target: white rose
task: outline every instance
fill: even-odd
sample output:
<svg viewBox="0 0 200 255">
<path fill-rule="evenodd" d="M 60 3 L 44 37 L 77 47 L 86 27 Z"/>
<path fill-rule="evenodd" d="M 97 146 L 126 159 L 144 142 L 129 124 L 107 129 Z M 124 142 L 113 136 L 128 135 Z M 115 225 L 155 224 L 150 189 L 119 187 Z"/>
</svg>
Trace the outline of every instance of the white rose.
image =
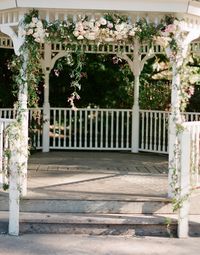
<svg viewBox="0 0 200 255">
<path fill-rule="evenodd" d="M 79 36 L 79 33 L 76 29 L 73 33 L 74 36 L 77 37 Z"/>
<path fill-rule="evenodd" d="M 95 40 L 96 38 L 96 34 L 92 32 L 91 33 L 87 33 L 85 36 L 85 38 L 87 38 L 89 40 Z"/>
<path fill-rule="evenodd" d="M 109 29 L 113 28 L 113 23 L 109 22 L 108 21 L 107 26 Z"/>
<path fill-rule="evenodd" d="M 122 31 L 123 30 L 125 26 L 124 27 L 124 23 L 119 24 L 115 25 L 115 29 L 118 31 Z"/>
<path fill-rule="evenodd" d="M 36 33 L 33 33 L 33 37 L 35 38 L 39 37 L 39 33 L 38 32 L 34 32 Z"/>
<path fill-rule="evenodd" d="M 178 24 L 179 29 L 183 31 L 186 31 L 187 29 L 187 25 L 185 21 L 180 21 Z"/>
<path fill-rule="evenodd" d="M 129 31 L 129 36 L 135 36 L 135 30 L 133 29 Z"/>
<path fill-rule="evenodd" d="M 37 17 L 33 17 L 32 20 L 33 23 L 37 23 L 38 22 L 38 18 Z"/>
<path fill-rule="evenodd" d="M 133 26 L 131 24 L 127 24 L 127 29 L 129 30 L 133 29 Z"/>
<path fill-rule="evenodd" d="M 96 27 L 100 27 L 101 23 L 100 25 L 100 22 L 96 21 L 95 24 Z"/>
<path fill-rule="evenodd" d="M 99 32 L 99 28 L 95 26 L 95 27 L 92 28 L 92 30 L 93 32 L 98 33 Z"/>
<path fill-rule="evenodd" d="M 36 27 L 36 23 L 32 22 L 29 24 L 30 29 L 31 28 L 35 28 Z"/>
<path fill-rule="evenodd" d="M 116 40 L 122 40 L 122 38 L 123 38 L 121 34 L 119 33 L 120 34 L 116 35 Z"/>
<path fill-rule="evenodd" d="M 33 40 L 39 43 L 41 43 L 41 41 L 42 43 L 41 38 L 37 37 Z"/>
<path fill-rule="evenodd" d="M 43 25 L 41 21 L 39 20 L 36 25 L 36 27 L 41 28 L 43 28 Z"/>
<path fill-rule="evenodd" d="M 88 26 L 89 28 L 93 28 L 94 26 L 94 24 L 91 20 L 89 23 L 88 21 Z"/>
<path fill-rule="evenodd" d="M 99 21 L 100 24 L 102 25 L 106 25 L 107 23 L 106 19 L 102 17 L 101 17 Z"/>
<path fill-rule="evenodd" d="M 114 38 L 110 37 L 106 38 L 104 38 L 104 41 L 107 42 L 113 42 L 114 40 Z"/>
<path fill-rule="evenodd" d="M 31 27 L 27 32 L 26 34 L 29 35 L 33 34 L 33 29 Z"/>
<path fill-rule="evenodd" d="M 80 35 L 76 38 L 79 40 L 83 40 L 85 38 L 81 35 Z"/>
</svg>

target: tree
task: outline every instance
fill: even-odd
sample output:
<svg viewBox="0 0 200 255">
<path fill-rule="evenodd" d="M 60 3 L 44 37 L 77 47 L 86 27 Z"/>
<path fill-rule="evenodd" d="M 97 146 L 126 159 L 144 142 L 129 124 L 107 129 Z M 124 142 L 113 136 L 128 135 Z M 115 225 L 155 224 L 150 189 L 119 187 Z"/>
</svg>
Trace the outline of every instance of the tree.
<svg viewBox="0 0 200 255">
<path fill-rule="evenodd" d="M 0 107 L 2 108 L 13 107 L 13 105 L 16 100 L 16 98 L 13 93 L 14 90 L 12 78 L 12 72 L 10 68 L 10 60 L 11 60 L 14 53 L 13 50 L 7 49 L 2 49 L 1 47 L 0 52 L 0 78 L 1 76 L 0 83 Z"/>
</svg>

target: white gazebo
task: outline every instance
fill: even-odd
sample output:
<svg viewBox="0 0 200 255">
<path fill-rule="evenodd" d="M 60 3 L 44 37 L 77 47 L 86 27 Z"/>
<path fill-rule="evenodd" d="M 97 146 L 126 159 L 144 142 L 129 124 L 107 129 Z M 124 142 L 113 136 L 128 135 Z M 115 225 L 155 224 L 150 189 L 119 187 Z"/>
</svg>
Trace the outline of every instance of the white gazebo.
<svg viewBox="0 0 200 255">
<path fill-rule="evenodd" d="M 76 0 L 72 1 L 60 0 L 55 1 L 45 0 L 2 0 L 0 3 L 0 29 L 1 33 L 0 42 L 0 47 L 5 48 L 14 48 L 15 54 L 19 56 L 21 55 L 24 62 L 22 66 L 21 73 L 22 81 L 19 90 L 20 120 L 18 124 L 11 125 L 10 130 L 10 147 L 11 151 L 10 162 L 10 208 L 9 233 L 13 235 L 18 235 L 19 231 L 19 196 L 26 194 L 28 134 L 27 85 L 27 64 L 29 60 L 27 54 L 21 51 L 21 47 L 26 43 L 25 34 L 21 31 L 25 31 L 23 20 L 25 14 L 29 13 L 32 9 L 38 10 L 39 18 L 52 23 L 57 20 L 62 21 L 66 21 L 70 20 L 75 24 L 82 17 L 88 17 L 92 20 L 97 20 L 106 13 L 113 13 L 127 17 L 127 21 L 129 25 L 141 20 L 146 20 L 147 24 L 150 23 L 159 24 L 166 15 L 175 17 L 176 20 L 182 23 L 179 31 L 173 31 L 173 38 L 176 42 L 178 48 L 175 54 L 169 44 L 164 48 L 157 43 L 152 46 L 142 43 L 137 37 L 133 37 L 132 42 L 108 41 L 95 43 L 95 39 L 86 41 L 84 39 L 81 44 L 78 41 L 50 42 L 43 41 L 40 48 L 41 54 L 41 63 L 45 78 L 44 94 L 43 117 L 44 122 L 43 129 L 43 152 L 49 152 L 49 121 L 50 115 L 49 92 L 49 75 L 56 61 L 77 47 L 81 50 L 88 53 L 98 53 L 115 54 L 119 57 L 127 61 L 134 76 L 134 103 L 132 111 L 133 118 L 132 133 L 139 134 L 139 80 L 141 72 L 146 61 L 157 54 L 166 53 L 170 59 L 173 73 L 171 99 L 171 111 L 169 127 L 169 183 L 172 183 L 173 168 L 178 165 L 175 161 L 177 154 L 175 150 L 178 143 L 177 126 L 182 123 L 180 109 L 180 95 L 181 79 L 179 71 L 186 57 L 190 44 L 200 36 L 200 2 L 187 0 L 126 0 L 122 1 L 118 0 L 103 0 L 99 1 L 89 0 Z M 132 144 L 132 152 L 138 152 L 139 135 L 134 137 Z M 187 232 L 187 228 L 180 225 L 180 236 L 184 236 Z M 173 190 L 169 184 L 169 196 L 173 197 Z M 104 45 L 109 45 L 109 47 L 104 47 Z M 199 48 L 195 49 L 198 53 Z M 96 43 L 97 47 L 93 47 Z"/>
</svg>

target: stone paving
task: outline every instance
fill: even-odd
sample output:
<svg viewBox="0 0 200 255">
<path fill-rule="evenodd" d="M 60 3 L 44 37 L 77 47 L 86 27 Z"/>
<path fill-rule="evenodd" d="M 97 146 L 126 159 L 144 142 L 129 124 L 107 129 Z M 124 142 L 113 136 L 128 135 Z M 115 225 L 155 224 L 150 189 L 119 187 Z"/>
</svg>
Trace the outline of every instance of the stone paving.
<svg viewBox="0 0 200 255">
<path fill-rule="evenodd" d="M 60 152 L 36 153 L 31 156 L 29 162 L 29 173 L 28 184 L 29 190 L 28 197 L 48 197 L 58 199 L 64 198 L 73 199 L 121 199 L 125 200 L 133 198 L 134 196 L 153 197 L 167 197 L 167 156 L 144 153 L 137 154 L 113 152 Z"/>
</svg>

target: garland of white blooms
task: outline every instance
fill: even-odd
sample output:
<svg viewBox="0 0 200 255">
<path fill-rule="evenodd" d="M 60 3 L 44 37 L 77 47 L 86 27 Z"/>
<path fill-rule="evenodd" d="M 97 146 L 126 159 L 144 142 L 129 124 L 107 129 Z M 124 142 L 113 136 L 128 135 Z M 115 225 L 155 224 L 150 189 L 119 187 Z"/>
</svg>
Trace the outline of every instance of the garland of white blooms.
<svg viewBox="0 0 200 255">
<path fill-rule="evenodd" d="M 28 89 L 32 92 L 37 90 L 37 81 L 36 77 L 40 68 L 40 57 L 39 48 L 41 43 L 58 41 L 59 42 L 71 42 L 75 41 L 79 43 L 90 41 L 92 41 L 97 44 L 116 43 L 133 43 L 135 37 L 141 43 L 148 43 L 152 45 L 155 43 L 166 49 L 166 52 L 171 62 L 172 63 L 176 62 L 182 79 L 182 85 L 179 92 L 184 107 L 192 93 L 193 88 L 191 83 L 195 83 L 195 80 L 188 85 L 188 76 L 184 74 L 189 73 L 182 69 L 182 63 L 188 54 L 183 49 L 183 41 L 187 35 L 185 20 L 179 20 L 173 17 L 166 17 L 158 24 L 148 22 L 146 19 L 141 19 L 133 24 L 129 17 L 121 16 L 117 14 L 106 14 L 99 18 L 79 17 L 77 21 L 62 21 L 48 22 L 39 18 L 39 14 L 37 10 L 33 10 L 24 16 L 23 23 L 24 28 L 21 32 L 21 35 L 25 37 L 25 41 L 21 48 L 21 56 L 13 62 L 15 67 L 18 71 L 18 75 L 15 81 L 19 84 L 19 88 L 24 82 L 33 87 Z M 28 80 L 24 81 L 20 71 L 22 68 L 24 54 L 28 54 L 27 79 Z M 68 99 L 72 106 L 74 99 L 78 98 L 78 94 L 73 92 L 72 97 Z M 180 124 L 180 120 L 176 118 L 176 112 L 174 118 L 175 123 Z M 27 155 L 26 148 L 20 148 L 23 150 L 25 155 Z M 176 179 L 179 170 L 177 170 L 174 179 Z M 19 106 L 18 113 L 21 110 Z M 10 132 L 13 129 L 9 128 Z"/>
</svg>

